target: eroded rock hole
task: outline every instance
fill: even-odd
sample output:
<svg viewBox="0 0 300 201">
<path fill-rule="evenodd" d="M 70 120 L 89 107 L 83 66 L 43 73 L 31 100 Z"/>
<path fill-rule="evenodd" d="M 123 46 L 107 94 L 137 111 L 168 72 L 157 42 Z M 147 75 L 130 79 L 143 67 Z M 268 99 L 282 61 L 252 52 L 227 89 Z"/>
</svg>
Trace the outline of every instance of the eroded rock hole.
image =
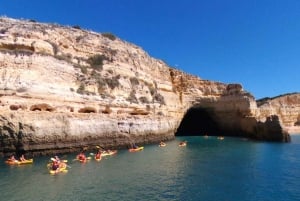
<svg viewBox="0 0 300 201">
<path fill-rule="evenodd" d="M 221 130 L 217 121 L 214 116 L 214 113 L 212 109 L 206 108 L 197 107 L 193 107 L 188 110 L 175 134 L 175 136 L 199 136 L 208 135 L 215 136 L 219 134 Z"/>
</svg>

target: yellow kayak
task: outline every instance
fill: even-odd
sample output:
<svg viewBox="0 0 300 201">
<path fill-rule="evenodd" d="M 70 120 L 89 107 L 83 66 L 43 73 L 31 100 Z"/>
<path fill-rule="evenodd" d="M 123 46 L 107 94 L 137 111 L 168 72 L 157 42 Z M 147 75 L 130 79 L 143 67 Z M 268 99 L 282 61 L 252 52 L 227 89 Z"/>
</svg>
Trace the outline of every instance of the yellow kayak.
<svg viewBox="0 0 300 201">
<path fill-rule="evenodd" d="M 140 147 L 136 148 L 133 148 L 129 149 L 129 152 L 135 152 L 140 151 L 144 149 L 144 147 Z"/>
<path fill-rule="evenodd" d="M 49 173 L 53 175 L 59 173 L 63 172 L 64 173 L 65 173 L 69 171 L 65 168 L 67 167 L 63 168 L 59 168 L 56 170 L 49 170 Z"/>
<path fill-rule="evenodd" d="M 113 155 L 117 153 L 117 150 L 113 150 L 109 151 L 105 151 L 101 153 L 101 156 L 109 156 Z"/>
<path fill-rule="evenodd" d="M 18 160 L 10 161 L 12 160 L 7 160 L 4 162 L 10 165 L 17 165 L 32 164 L 33 163 L 33 159 L 30 159 L 22 161 Z"/>
</svg>

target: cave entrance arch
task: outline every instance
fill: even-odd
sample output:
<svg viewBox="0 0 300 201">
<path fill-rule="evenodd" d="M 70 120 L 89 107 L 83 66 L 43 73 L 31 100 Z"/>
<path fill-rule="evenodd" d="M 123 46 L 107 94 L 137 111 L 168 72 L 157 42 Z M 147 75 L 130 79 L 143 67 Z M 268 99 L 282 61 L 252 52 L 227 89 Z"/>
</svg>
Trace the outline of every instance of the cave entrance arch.
<svg viewBox="0 0 300 201">
<path fill-rule="evenodd" d="M 184 116 L 175 134 L 175 136 L 204 136 L 202 135 L 214 136 L 218 135 L 221 131 L 220 125 L 219 124 L 215 116 L 214 110 L 212 108 L 208 108 L 196 106 L 194 106 L 189 109 Z"/>
</svg>

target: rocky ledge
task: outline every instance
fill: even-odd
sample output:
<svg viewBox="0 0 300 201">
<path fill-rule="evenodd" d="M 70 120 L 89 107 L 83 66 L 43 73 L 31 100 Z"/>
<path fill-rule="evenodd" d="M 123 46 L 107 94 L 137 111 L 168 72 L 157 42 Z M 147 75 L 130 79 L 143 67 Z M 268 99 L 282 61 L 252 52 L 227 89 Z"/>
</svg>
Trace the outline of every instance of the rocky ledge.
<svg viewBox="0 0 300 201">
<path fill-rule="evenodd" d="M 69 27 L 52 24 L 39 23 L 32 20 L 19 20 L 7 18 L 0 18 L 0 147 L 1 155 L 24 151 L 36 154 L 58 153 L 74 151 L 84 147 L 99 145 L 108 148 L 125 148 L 134 142 L 138 144 L 144 144 L 173 139 L 177 135 L 190 135 L 189 130 L 198 135 L 224 135 L 248 137 L 254 139 L 286 142 L 290 140 L 288 133 L 283 130 L 282 116 L 275 112 L 267 112 L 275 108 L 258 107 L 255 98 L 238 84 L 228 84 L 205 80 L 170 67 L 162 61 L 151 57 L 139 47 L 122 40 L 110 33 L 100 33 L 84 30 L 77 26 Z M 192 130 L 194 124 L 190 122 L 195 122 L 199 126 Z"/>
</svg>

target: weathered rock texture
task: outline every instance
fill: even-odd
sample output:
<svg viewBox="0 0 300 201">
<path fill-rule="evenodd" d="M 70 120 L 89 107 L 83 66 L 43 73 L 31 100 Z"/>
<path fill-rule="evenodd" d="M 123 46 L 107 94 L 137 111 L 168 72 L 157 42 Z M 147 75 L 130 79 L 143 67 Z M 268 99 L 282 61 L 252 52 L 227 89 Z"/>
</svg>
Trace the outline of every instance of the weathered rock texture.
<svg viewBox="0 0 300 201">
<path fill-rule="evenodd" d="M 269 116 L 273 115 L 277 115 L 280 119 L 281 120 L 283 129 L 289 133 L 300 133 L 300 93 L 291 93 L 271 98 L 265 98 L 257 101 L 257 104 L 259 108 L 260 112 L 259 118 L 263 121 Z"/>
<path fill-rule="evenodd" d="M 216 129 L 206 129 L 205 125 L 199 129 L 199 134 L 219 135 L 215 131 L 223 131 L 222 135 L 229 135 L 249 137 L 265 140 L 287 141 L 288 136 L 282 130 L 280 119 L 277 113 L 267 112 L 267 107 L 263 119 L 260 111 L 257 107 L 254 97 L 243 89 L 239 84 L 226 84 L 202 79 L 172 68 L 161 61 L 150 57 L 145 51 L 108 33 L 103 34 L 82 30 L 78 27 L 66 27 L 54 24 L 44 24 L 31 21 L 0 18 L 0 149 L 0 153 L 8 154 L 17 151 L 29 151 L 37 154 L 74 151 L 84 146 L 100 145 L 104 147 L 125 147 L 134 142 L 138 144 L 151 143 L 174 138 L 176 132 L 183 118 L 194 108 L 198 108 L 212 120 Z"/>
</svg>

